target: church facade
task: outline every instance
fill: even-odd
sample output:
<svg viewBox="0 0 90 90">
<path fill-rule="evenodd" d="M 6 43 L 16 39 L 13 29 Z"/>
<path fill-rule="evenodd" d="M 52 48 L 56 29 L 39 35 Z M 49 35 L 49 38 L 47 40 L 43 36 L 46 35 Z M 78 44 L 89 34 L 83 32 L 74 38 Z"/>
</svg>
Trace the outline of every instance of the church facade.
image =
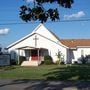
<svg viewBox="0 0 90 90">
<path fill-rule="evenodd" d="M 8 46 L 7 47 L 8 51 L 11 55 L 11 59 L 18 59 L 19 62 L 19 57 L 22 56 L 26 57 L 26 60 L 22 62 L 21 66 L 38 66 L 43 60 L 44 62 L 44 57 L 48 55 L 51 57 L 54 63 L 58 60 L 57 57 L 58 52 L 60 51 L 63 56 L 63 61 L 66 63 L 74 63 L 75 61 L 79 62 L 78 59 L 83 54 L 84 56 L 90 54 L 90 40 L 88 39 L 89 40 L 83 39 L 76 39 L 78 40 L 72 39 L 59 39 L 58 36 L 57 36 L 52 32 L 46 28 L 43 24 L 39 24 L 32 32 L 33 33 L 31 33 L 17 41 Z"/>
</svg>

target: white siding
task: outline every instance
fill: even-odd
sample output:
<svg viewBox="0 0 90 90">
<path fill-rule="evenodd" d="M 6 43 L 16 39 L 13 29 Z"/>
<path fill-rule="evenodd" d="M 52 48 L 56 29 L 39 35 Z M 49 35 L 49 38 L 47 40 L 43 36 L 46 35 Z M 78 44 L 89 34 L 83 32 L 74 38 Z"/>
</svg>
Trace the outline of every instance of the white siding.
<svg viewBox="0 0 90 90">
<path fill-rule="evenodd" d="M 37 42 L 37 48 L 44 48 L 48 50 L 49 54 L 50 56 L 51 54 L 51 58 L 52 56 L 54 63 L 57 59 L 56 52 L 57 54 L 59 49 L 62 53 L 63 53 L 65 61 L 66 63 L 67 57 L 67 47 L 60 43 L 60 42 L 56 36 L 53 36 L 55 35 L 51 32 L 47 30 L 49 29 L 47 29 L 41 24 L 37 27 L 39 28 L 37 28 L 32 32 L 33 33 L 29 35 L 31 36 L 27 35 L 29 36 L 22 39 L 11 45 L 11 47 L 9 47 L 9 52 L 12 51 L 16 51 L 14 52 L 18 53 L 18 50 L 15 49 L 27 46 L 34 47 L 35 47 L 35 40 L 34 39 L 36 34 L 38 39 Z M 19 53 L 20 55 L 23 54 L 24 55 L 25 54 L 23 50 L 21 52 L 21 49 Z"/>
<path fill-rule="evenodd" d="M 73 53 L 72 63 L 76 63 L 74 62 L 77 61 L 77 50 L 73 50 L 72 54 Z"/>
<path fill-rule="evenodd" d="M 34 32 L 46 37 L 51 40 L 56 41 L 54 42 L 59 42 L 60 43 L 58 39 L 54 36 L 52 32 L 47 29 L 43 24 L 39 24 L 42 26 L 38 27 L 40 28 L 34 31 Z"/>
<path fill-rule="evenodd" d="M 81 57 L 81 52 L 83 49 L 83 52 L 84 56 L 89 55 L 90 55 L 90 48 L 88 47 L 79 47 L 77 50 L 78 56 L 77 54 L 77 58 Z"/>
<path fill-rule="evenodd" d="M 79 47 L 75 50 L 72 50 L 72 55 L 70 51 L 69 53 L 69 57 L 71 58 L 71 60 L 73 64 L 75 60 L 76 61 L 80 63 L 81 63 L 81 62 L 77 60 L 81 57 L 82 53 L 83 50 L 83 55 L 86 56 L 86 55 L 90 55 L 90 48 L 88 47 Z"/>
<path fill-rule="evenodd" d="M 37 36 L 38 40 L 37 41 L 37 48 L 43 48 L 48 49 L 49 53 L 50 54 L 51 54 L 52 59 L 53 57 L 54 63 L 57 59 L 56 53 L 58 52 L 59 49 L 63 54 L 66 62 L 67 57 L 66 52 L 66 48 L 55 42 L 42 36 L 38 35 Z M 10 47 L 9 51 L 17 51 L 14 49 L 26 46 L 27 46 L 35 47 L 34 43 L 35 45 L 35 40 L 32 39 L 36 36 L 34 35 L 32 36 L 30 38 L 26 39 L 19 43 L 15 45 L 11 48 Z M 21 52 L 21 49 L 19 53 L 20 53 L 21 56 L 23 54 L 24 55 L 23 49 Z"/>
</svg>

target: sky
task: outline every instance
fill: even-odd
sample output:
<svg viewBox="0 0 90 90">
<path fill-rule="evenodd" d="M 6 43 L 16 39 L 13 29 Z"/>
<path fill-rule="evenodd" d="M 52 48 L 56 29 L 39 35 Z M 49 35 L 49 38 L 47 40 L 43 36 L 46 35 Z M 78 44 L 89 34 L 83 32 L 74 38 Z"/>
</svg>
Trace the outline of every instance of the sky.
<svg viewBox="0 0 90 90">
<path fill-rule="evenodd" d="M 90 0 L 74 0 L 74 4 L 73 4 L 71 9 L 68 9 L 60 7 L 55 3 L 54 3 L 51 5 L 45 5 L 45 7 L 49 7 L 49 6 L 54 8 L 57 7 L 58 7 L 60 15 L 60 21 L 54 22 L 47 22 L 44 24 L 47 28 L 53 32 L 61 39 L 90 39 Z M 0 46 L 5 47 L 6 47 L 12 43 L 18 40 L 28 34 L 32 32 L 36 27 L 37 26 L 39 25 L 39 22 L 33 22 L 35 21 L 27 23 L 26 23 L 19 18 L 19 7 L 23 5 L 23 4 L 30 3 L 31 7 L 33 4 L 33 0 L 25 0 L 27 1 L 26 3 L 22 0 L 1 0 L 0 3 Z M 69 22 L 66 20 L 70 20 Z"/>
</svg>

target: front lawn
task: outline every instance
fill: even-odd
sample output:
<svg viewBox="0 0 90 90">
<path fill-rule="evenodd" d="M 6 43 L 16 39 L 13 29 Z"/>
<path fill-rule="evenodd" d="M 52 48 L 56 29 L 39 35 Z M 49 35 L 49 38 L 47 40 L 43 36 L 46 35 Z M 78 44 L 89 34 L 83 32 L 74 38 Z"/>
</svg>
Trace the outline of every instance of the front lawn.
<svg viewBox="0 0 90 90">
<path fill-rule="evenodd" d="M 42 66 L 34 67 L 26 67 L 16 66 L 12 66 L 0 67 L 0 79 L 28 79 L 37 80 L 35 79 L 42 80 L 40 79 L 49 80 L 90 80 L 90 65 L 75 65 L 69 66 L 63 65 L 57 66 L 59 65 L 40 65 Z"/>
</svg>

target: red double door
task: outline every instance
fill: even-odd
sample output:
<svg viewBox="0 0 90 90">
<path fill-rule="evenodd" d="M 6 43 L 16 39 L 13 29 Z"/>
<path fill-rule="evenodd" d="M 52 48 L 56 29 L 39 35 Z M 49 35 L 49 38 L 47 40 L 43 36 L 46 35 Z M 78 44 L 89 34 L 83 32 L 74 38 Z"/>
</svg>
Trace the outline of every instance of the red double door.
<svg viewBox="0 0 90 90">
<path fill-rule="evenodd" d="M 31 50 L 31 60 L 38 60 L 39 56 L 38 58 L 38 50 Z"/>
</svg>

